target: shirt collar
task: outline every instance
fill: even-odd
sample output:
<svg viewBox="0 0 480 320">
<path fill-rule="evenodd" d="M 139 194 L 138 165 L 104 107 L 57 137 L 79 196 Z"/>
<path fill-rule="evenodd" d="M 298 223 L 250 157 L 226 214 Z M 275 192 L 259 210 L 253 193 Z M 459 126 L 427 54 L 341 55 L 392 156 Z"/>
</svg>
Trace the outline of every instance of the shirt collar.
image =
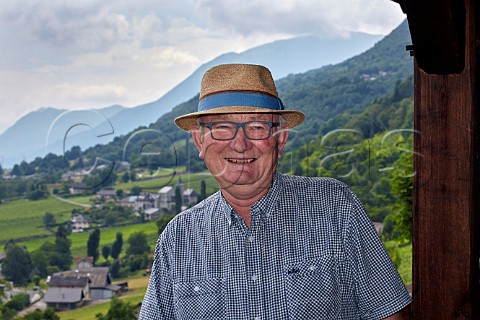
<svg viewBox="0 0 480 320">
<path fill-rule="evenodd" d="M 273 177 L 272 183 L 267 193 L 251 207 L 251 216 L 260 215 L 261 218 L 268 218 L 272 216 L 275 211 L 275 205 L 278 201 L 279 196 L 282 184 L 282 175 L 276 171 Z M 220 208 L 225 214 L 227 222 L 230 226 L 237 215 L 234 210 L 231 206 L 225 199 L 219 191 L 220 197 Z"/>
</svg>

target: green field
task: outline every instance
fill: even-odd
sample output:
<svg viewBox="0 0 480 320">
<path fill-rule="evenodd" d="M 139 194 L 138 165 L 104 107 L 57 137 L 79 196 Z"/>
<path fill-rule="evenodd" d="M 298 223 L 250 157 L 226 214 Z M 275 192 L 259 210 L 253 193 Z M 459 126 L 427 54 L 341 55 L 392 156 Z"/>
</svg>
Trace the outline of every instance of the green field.
<svg viewBox="0 0 480 320">
<path fill-rule="evenodd" d="M 409 245 L 398 248 L 401 260 L 401 263 L 398 269 L 399 272 L 405 284 L 411 284 L 412 282 L 412 246 L 410 243 Z"/>
<path fill-rule="evenodd" d="M 99 250 L 104 245 L 110 245 L 115 241 L 116 233 L 121 232 L 122 233 L 124 245 L 122 251 L 125 251 L 127 244 L 127 239 L 132 233 L 142 231 L 147 235 L 148 242 L 151 247 L 152 253 L 157 239 L 157 228 L 155 222 L 147 222 L 149 223 L 135 224 L 118 227 L 106 228 L 102 228 L 100 234 L 100 241 Z M 86 256 L 87 252 L 87 243 L 90 232 L 84 232 L 82 233 L 73 233 L 68 237 L 72 241 L 71 248 L 72 256 L 75 257 Z M 21 242 L 18 244 L 21 245 L 26 246 L 28 251 L 33 251 L 37 249 L 46 241 L 54 242 L 55 240 L 54 236 L 49 237 Z M 98 262 L 100 263 L 104 261 L 103 257 L 100 256 Z"/>
<path fill-rule="evenodd" d="M 18 200 L 6 203 L 0 205 L 0 242 L 4 242 L 13 239 L 49 235 L 52 233 L 45 229 L 43 223 L 43 217 L 46 212 L 52 213 L 55 217 L 57 223 L 65 222 L 71 219 L 71 211 L 75 208 L 79 208 L 79 206 L 61 201 L 52 197 L 45 199 L 36 201 Z M 1 246 L 0 250 L 3 250 L 3 246 Z"/>
<path fill-rule="evenodd" d="M 56 223 L 62 223 L 71 219 L 71 210 L 75 209 L 80 209 L 93 203 L 89 200 L 94 196 L 90 195 L 80 195 L 73 197 L 68 197 L 62 198 L 58 196 L 50 196 L 46 199 L 37 201 L 19 200 L 0 204 L 0 243 L 4 243 L 9 240 L 24 240 L 31 237 L 33 240 L 21 242 L 28 246 L 29 250 L 33 250 L 39 247 L 47 239 L 51 240 L 55 230 L 45 230 L 43 223 L 43 218 L 46 212 L 52 213 L 55 217 Z M 139 186 L 150 192 L 158 192 L 159 189 L 167 184 L 173 185 L 178 182 L 180 175 L 177 174 L 173 177 L 165 177 L 148 180 L 117 184 L 114 189 L 121 189 L 126 192 L 135 186 Z M 200 194 L 201 182 L 203 179 L 206 183 L 207 195 L 217 191 L 217 184 L 211 175 L 207 173 L 199 173 L 197 174 L 181 174 L 181 180 L 185 188 L 193 188 Z M 82 235 L 72 235 L 72 250 L 74 254 L 81 252 L 84 254 L 83 247 L 75 245 L 83 240 Z M 162 170 L 157 173 L 164 176 L 172 172 L 169 170 Z M 184 168 L 174 168 L 179 172 L 183 172 Z M 128 227 L 124 236 L 125 241 L 128 236 Z M 113 231 L 112 234 L 114 238 L 116 231 Z M 3 246 L 0 246 L 0 251 L 3 251 Z M 82 240 L 76 241 L 77 237 Z"/>
</svg>

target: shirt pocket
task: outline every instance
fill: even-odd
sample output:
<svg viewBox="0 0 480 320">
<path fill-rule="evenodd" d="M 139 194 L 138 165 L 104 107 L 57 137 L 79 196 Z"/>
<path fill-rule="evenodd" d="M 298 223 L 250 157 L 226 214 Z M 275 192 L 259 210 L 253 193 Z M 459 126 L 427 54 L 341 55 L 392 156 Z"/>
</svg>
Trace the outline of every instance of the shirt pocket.
<svg viewBox="0 0 480 320">
<path fill-rule="evenodd" d="M 177 319 L 225 319 L 225 300 L 223 292 L 223 283 L 222 279 L 214 278 L 184 283 L 178 283 L 174 284 L 173 290 L 175 315 Z"/>
<path fill-rule="evenodd" d="M 292 264 L 287 266 L 285 273 L 285 288 L 289 315 L 289 319 L 337 319 L 340 315 L 340 306 L 341 302 L 338 259 L 333 254 Z"/>
</svg>

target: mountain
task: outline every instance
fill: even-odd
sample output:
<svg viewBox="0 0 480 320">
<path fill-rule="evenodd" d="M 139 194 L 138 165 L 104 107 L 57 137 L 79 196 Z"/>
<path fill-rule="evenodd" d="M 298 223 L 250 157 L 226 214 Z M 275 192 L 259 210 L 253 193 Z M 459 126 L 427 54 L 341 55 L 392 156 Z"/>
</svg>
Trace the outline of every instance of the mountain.
<svg viewBox="0 0 480 320">
<path fill-rule="evenodd" d="M 216 65 L 226 63 L 251 63 L 264 65 L 268 67 L 276 79 L 281 78 L 293 73 L 299 73 L 326 65 L 340 62 L 368 49 L 382 37 L 358 33 L 353 33 L 350 38 L 340 39 L 324 39 L 314 36 L 307 36 L 278 41 L 256 47 L 241 53 L 226 53 L 199 67 L 194 73 L 156 101 L 130 109 L 124 110 L 110 119 L 118 134 L 125 134 L 139 126 L 146 126 L 155 121 L 163 114 L 169 111 L 177 105 L 194 96 L 199 90 L 201 78 L 206 70 Z"/>
<path fill-rule="evenodd" d="M 28 114 L 22 118 L 0 135 L 0 157 L 1 165 L 8 168 L 24 160 L 29 161 L 39 156 L 44 157 L 48 151 L 61 155 L 64 150 L 78 144 L 83 149 L 98 144 L 104 144 L 110 142 L 117 136 L 124 135 L 141 126 L 147 126 L 174 107 L 198 93 L 200 80 L 204 72 L 212 66 L 223 63 L 253 63 L 266 65 L 272 72 L 275 78 L 279 79 L 288 75 L 298 73 L 343 61 L 370 48 L 375 43 L 380 40 L 382 36 L 359 33 L 353 33 L 350 37 L 339 39 L 327 39 L 314 36 L 306 36 L 273 42 L 250 49 L 241 53 L 226 53 L 204 64 L 188 77 L 156 101 L 132 108 L 126 108 L 118 106 L 83 111 L 69 112 L 63 109 L 43 108 Z"/>
<path fill-rule="evenodd" d="M 305 122 L 290 131 L 288 150 L 292 150 L 316 140 L 318 136 L 343 127 L 375 101 L 395 93 L 400 83 L 413 74 L 413 59 L 405 49 L 411 40 L 406 20 L 390 34 L 365 52 L 335 65 L 326 66 L 298 74 L 291 74 L 276 81 L 278 92 L 287 108 L 300 110 L 306 114 Z M 178 141 L 187 139 L 188 134 L 177 128 L 173 121 L 177 116 L 196 111 L 198 96 L 180 104 L 162 116 L 146 130 L 140 134 L 133 132 L 129 135 L 116 138 L 113 142 L 105 146 L 97 146 L 84 151 L 88 159 L 105 158 L 111 161 L 122 160 L 130 162 L 134 166 L 147 166 L 152 169 L 174 165 L 188 165 L 191 170 L 201 170 L 202 162 L 192 155 L 197 153 L 191 143 L 189 149 L 180 147 Z M 143 159 L 138 152 L 146 145 L 157 147 L 157 156 Z M 376 130 L 368 122 L 361 129 L 366 138 Z"/>
<path fill-rule="evenodd" d="M 71 111 L 64 109 L 58 109 L 49 107 L 36 110 L 19 119 L 15 124 L 7 129 L 0 137 L 0 159 L 2 167 L 8 167 L 23 160 L 27 161 L 31 160 L 36 156 L 45 156 L 49 150 L 49 141 L 59 136 L 63 136 L 74 124 L 78 124 L 80 118 L 85 123 L 94 123 L 89 118 L 104 119 L 113 117 L 119 112 L 125 108 L 118 105 L 113 105 L 102 109 L 85 111 Z M 97 117 L 91 117 L 93 113 Z M 82 126 L 82 127 L 85 131 L 85 126 Z"/>
</svg>

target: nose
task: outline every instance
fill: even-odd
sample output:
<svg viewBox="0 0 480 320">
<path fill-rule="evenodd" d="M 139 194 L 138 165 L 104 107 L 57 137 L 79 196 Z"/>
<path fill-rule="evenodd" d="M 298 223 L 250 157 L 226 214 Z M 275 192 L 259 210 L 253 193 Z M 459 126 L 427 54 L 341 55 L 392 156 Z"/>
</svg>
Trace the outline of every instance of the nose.
<svg viewBox="0 0 480 320">
<path fill-rule="evenodd" d="M 246 137 L 245 133 L 244 128 L 240 127 L 234 139 L 232 141 L 231 139 L 230 147 L 234 150 L 238 152 L 243 152 L 246 150 L 250 149 L 252 144 L 251 144 L 250 140 Z"/>
</svg>

